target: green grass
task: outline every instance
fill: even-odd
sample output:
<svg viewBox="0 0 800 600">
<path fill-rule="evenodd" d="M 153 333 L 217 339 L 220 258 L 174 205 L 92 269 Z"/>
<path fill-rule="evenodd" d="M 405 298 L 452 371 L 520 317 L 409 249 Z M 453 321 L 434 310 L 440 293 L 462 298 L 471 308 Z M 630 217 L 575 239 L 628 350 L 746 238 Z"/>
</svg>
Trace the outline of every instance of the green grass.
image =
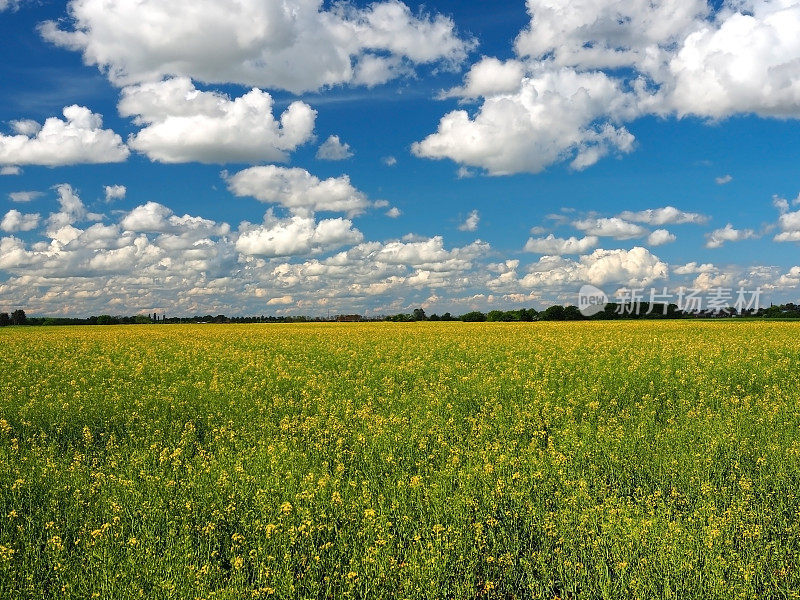
<svg viewBox="0 0 800 600">
<path fill-rule="evenodd" d="M 0 597 L 7 598 L 612 598 L 798 598 L 800 540 L 800 326 L 792 323 L 716 322 L 621 323 L 272 325 L 268 326 L 154 326 L 0 330 Z"/>
</svg>

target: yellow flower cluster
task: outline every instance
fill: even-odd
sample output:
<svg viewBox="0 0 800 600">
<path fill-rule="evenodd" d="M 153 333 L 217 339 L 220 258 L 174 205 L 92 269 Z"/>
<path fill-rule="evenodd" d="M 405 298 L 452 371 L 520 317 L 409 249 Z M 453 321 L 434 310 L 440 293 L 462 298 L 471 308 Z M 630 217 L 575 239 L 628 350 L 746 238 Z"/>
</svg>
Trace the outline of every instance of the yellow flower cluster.
<svg viewBox="0 0 800 600">
<path fill-rule="evenodd" d="M 327 324 L 300 325 L 7 328 L 0 332 L 0 594 L 10 597 L 207 598 L 320 597 L 487 598 L 717 598 L 798 597 L 800 545 L 800 326 L 792 322 L 664 322 Z"/>
</svg>

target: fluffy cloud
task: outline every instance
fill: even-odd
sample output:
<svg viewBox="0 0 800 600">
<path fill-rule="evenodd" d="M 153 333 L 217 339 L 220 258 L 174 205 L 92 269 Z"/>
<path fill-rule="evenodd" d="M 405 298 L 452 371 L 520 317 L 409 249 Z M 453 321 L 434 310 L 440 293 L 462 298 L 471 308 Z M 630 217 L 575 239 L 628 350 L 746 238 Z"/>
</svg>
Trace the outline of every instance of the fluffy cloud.
<svg viewBox="0 0 800 600">
<path fill-rule="evenodd" d="M 29 246 L 15 238 L 1 238 L 0 267 L 13 275 L 5 284 L 10 293 L 19 293 L 27 285 L 34 285 L 45 293 L 38 301 L 49 307 L 49 312 L 56 314 L 68 299 L 72 299 L 72 310 L 83 310 L 87 302 L 96 310 L 95 300 L 101 304 L 117 294 L 127 297 L 127 306 L 137 306 L 138 300 L 154 294 L 154 289 L 168 288 L 174 296 L 178 287 L 188 285 L 188 281 L 208 277 L 220 277 L 231 271 L 237 257 L 231 243 L 223 237 L 229 230 L 227 225 L 188 215 L 177 217 L 168 208 L 153 204 L 135 209 L 121 218 L 124 224 L 99 222 L 82 229 L 80 222 L 104 217 L 88 212 L 70 185 L 58 185 L 60 212 L 49 215 L 43 235 L 50 240 L 33 242 Z M 25 306 L 35 305 L 38 292 L 32 292 Z"/>
<path fill-rule="evenodd" d="M 0 168 L 0 176 L 11 176 L 18 175 L 22 174 L 22 169 L 17 166 L 4 166 Z"/>
<path fill-rule="evenodd" d="M 186 215 L 180 217 L 174 214 L 172 210 L 165 206 L 152 201 L 131 210 L 119 223 L 123 230 L 135 232 L 171 234 L 191 234 L 192 238 L 226 235 L 231 230 L 227 224 L 218 224 L 213 221 L 196 216 Z"/>
<path fill-rule="evenodd" d="M 23 237 L 0 236 L 0 303 L 23 306 L 33 314 L 90 314 L 110 310 L 122 313 L 166 309 L 172 314 L 256 314 L 289 311 L 319 314 L 326 312 L 407 311 L 416 306 L 437 306 L 445 310 L 485 309 L 510 303 L 525 305 L 561 301 L 565 293 L 573 294 L 582 283 L 642 287 L 667 279 L 670 271 L 663 261 L 642 246 L 626 250 L 590 250 L 598 240 L 573 238 L 562 240 L 552 236 L 531 242 L 546 255 L 526 267 L 517 259 L 490 264 L 496 254 L 481 240 L 462 247 L 447 247 L 442 237 L 429 238 L 412 235 L 393 241 L 367 241 L 350 220 L 343 218 L 316 219 L 308 213 L 279 218 L 269 210 L 262 224 L 243 223 L 233 232 L 226 224 L 191 215 L 178 216 L 168 207 L 151 201 L 114 218 L 91 214 L 70 185 L 58 185 L 59 209 Z M 672 268 L 673 276 L 694 278 L 693 287 L 736 287 L 742 280 L 789 290 L 800 278 L 797 269 L 721 269 L 709 264 L 690 263 Z M 1 220 L 3 230 L 16 230 L 26 215 L 12 215 Z M 554 255 L 585 249 L 590 253 L 571 258 Z"/>
<path fill-rule="evenodd" d="M 779 242 L 800 242 L 800 231 L 796 230 L 782 232 L 778 234 L 774 237 L 774 241 Z"/>
<path fill-rule="evenodd" d="M 353 153 L 350 148 L 349 144 L 340 142 L 339 136 L 331 135 L 324 143 L 320 145 L 316 154 L 316 158 L 322 160 L 328 160 L 333 161 L 344 160 L 353 156 Z"/>
<path fill-rule="evenodd" d="M 734 228 L 729 222 L 724 228 L 717 229 L 707 234 L 706 235 L 706 248 L 718 248 L 722 246 L 727 242 L 736 242 L 748 239 L 752 239 L 758 237 L 754 231 L 750 229 L 738 230 Z"/>
<path fill-rule="evenodd" d="M 790 206 L 796 206 L 800 205 L 800 196 L 799 196 L 791 201 L 776 195 L 773 198 L 773 204 L 779 211 L 782 214 L 786 213 L 790 211 Z"/>
<path fill-rule="evenodd" d="M 552 234 L 544 238 L 529 238 L 524 249 L 527 252 L 549 255 L 582 254 L 597 246 L 599 238 L 595 236 L 587 236 L 582 238 L 572 237 L 567 239 L 557 238 Z"/>
<path fill-rule="evenodd" d="M 411 147 L 415 155 L 435 159 L 449 158 L 466 165 L 483 168 L 493 175 L 521 172 L 537 173 L 556 161 L 571 157 L 573 169 L 584 169 L 611 152 L 631 152 L 635 139 L 625 128 L 615 125 L 619 119 L 631 113 L 632 98 L 620 88 L 620 84 L 603 73 L 580 73 L 566 68 L 554 71 L 545 71 L 522 81 L 516 93 L 493 96 L 486 99 L 474 117 L 464 110 L 453 111 L 442 118 L 437 131 Z"/>
<path fill-rule="evenodd" d="M 673 242 L 678 238 L 666 229 L 659 229 L 654 231 L 648 236 L 647 241 L 648 246 L 658 246 Z"/>
<path fill-rule="evenodd" d="M 93 221 L 100 220 L 103 216 L 89 212 L 75 190 L 69 184 L 63 183 L 54 187 L 58 195 L 58 199 L 60 210 L 50 214 L 47 220 L 48 229 L 46 234 L 53 239 L 61 238 L 65 235 L 71 235 L 72 227 L 73 224 L 88 220 Z"/>
<path fill-rule="evenodd" d="M 365 247 L 361 249 L 375 261 L 392 265 L 408 265 L 421 270 L 441 272 L 465 270 L 471 267 L 473 260 L 484 254 L 488 249 L 488 244 L 478 240 L 466 247 L 449 251 L 444 248 L 444 240 L 440 235 L 428 239 L 409 241 L 397 241 L 370 248 Z"/>
<path fill-rule="evenodd" d="M 527 0 L 531 23 L 515 40 L 516 57 L 507 61 L 485 56 L 466 73 L 463 85 L 443 95 L 484 99 L 474 116 L 463 110 L 447 113 L 440 121 L 437 131 L 414 146 L 416 155 L 434 159 L 449 158 L 463 165 L 481 167 L 494 175 L 540 171 L 554 163 L 569 161 L 573 169 L 584 169 L 611 152 L 631 152 L 634 140 L 624 125 L 644 115 L 675 116 L 693 115 L 715 119 L 753 113 L 768 117 L 800 117 L 800 43 L 796 34 L 800 26 L 800 4 L 792 0 L 736 0 L 716 6 L 703 0 L 601 0 L 590 2 L 563 2 L 552 0 Z M 720 184 L 730 181 L 728 176 L 719 178 Z"/>
<path fill-rule="evenodd" d="M 778 225 L 781 231 L 774 237 L 774 241 L 779 242 L 800 242 L 800 211 L 788 212 L 789 201 L 783 200 L 779 207 L 783 214 L 779 217 Z M 796 199 L 793 204 L 797 203 Z"/>
<path fill-rule="evenodd" d="M 24 214 L 17 210 L 13 209 L 6 213 L 0 222 L 0 227 L 3 231 L 11 233 L 23 231 L 29 231 L 34 229 L 39 226 L 40 214 Z"/>
<path fill-rule="evenodd" d="M 389 294 L 402 295 L 414 290 L 448 287 L 452 290 L 460 290 L 469 285 L 468 271 L 474 267 L 474 262 L 485 255 L 489 249 L 488 245 L 479 241 L 461 248 L 446 249 L 442 238 L 438 236 L 433 238 L 409 241 L 379 242 L 366 242 L 322 260 L 314 259 L 301 264 L 284 263 L 275 268 L 271 275 L 275 284 L 282 289 L 294 289 L 305 286 L 315 289 L 326 288 L 326 292 L 335 296 L 344 295 L 351 298 L 370 298 Z"/>
<path fill-rule="evenodd" d="M 630 67 L 660 88 L 644 109 L 662 114 L 673 113 L 720 118 L 739 113 L 755 113 L 767 116 L 800 115 L 800 73 L 797 68 L 800 46 L 796 34 L 800 21 L 800 6 L 792 0 L 747 0 L 724 3 L 715 10 L 704 0 L 604 0 L 592 3 L 563 3 L 550 0 L 528 0 L 528 9 L 532 18 L 530 27 L 521 33 L 516 42 L 517 54 L 539 60 L 547 56 L 557 65 L 591 70 Z"/>
<path fill-rule="evenodd" d="M 725 185 L 729 183 L 733 180 L 733 178 L 730 174 L 726 174 L 726 175 L 718 177 L 715 178 L 715 182 L 719 185 Z"/>
<path fill-rule="evenodd" d="M 480 220 L 479 212 L 476 210 L 472 210 L 464 222 L 459 226 L 459 230 L 464 231 L 473 232 L 477 230 Z"/>
<path fill-rule="evenodd" d="M 464 86 L 455 88 L 442 94 L 441 98 L 458 97 L 471 98 L 495 96 L 501 94 L 510 94 L 518 90 L 525 72 L 524 63 L 516 60 L 501 61 L 493 57 L 485 57 L 473 66 L 465 76 Z"/>
<path fill-rule="evenodd" d="M 12 202 L 19 203 L 26 203 L 38 198 L 43 195 L 42 192 L 36 191 L 20 191 L 18 192 L 12 192 L 8 194 L 9 198 Z"/>
<path fill-rule="evenodd" d="M 188 78 L 175 78 L 155 83 L 148 83 L 123 89 L 119 109 L 121 116 L 134 116 L 136 124 L 147 125 L 129 140 L 130 147 L 145 154 L 152 160 L 168 163 L 196 161 L 207 163 L 285 161 L 289 153 L 311 138 L 317 113 L 303 102 L 293 101 L 277 120 L 273 115 L 273 99 L 268 93 L 255 89 L 233 100 L 220 93 L 198 91 Z"/>
<path fill-rule="evenodd" d="M 264 224 L 260 226 L 251 226 L 245 223 L 240 228 L 240 234 L 236 244 L 236 249 L 243 254 L 266 257 L 296 256 L 329 251 L 345 245 L 356 244 L 363 240 L 363 234 L 353 227 L 352 221 L 340 218 L 323 220 L 317 223 L 312 217 L 295 215 L 284 220 L 275 217 L 269 210 L 265 217 Z"/>
<path fill-rule="evenodd" d="M 699 274 L 692 283 L 691 287 L 696 290 L 707 291 L 718 288 L 734 288 L 737 282 L 736 274 L 731 272 L 704 272 Z"/>
<path fill-rule="evenodd" d="M 28 243 L 14 237 L 0 237 L 0 267 L 8 277 L 0 281 L 1 302 L 23 305 L 33 313 L 96 313 L 111 306 L 123 313 L 165 308 L 171 313 L 190 314 L 255 312 L 295 310 L 316 314 L 323 308 L 364 311 L 385 297 L 394 302 L 412 302 L 417 306 L 437 288 L 460 294 L 473 285 L 472 278 L 487 279 L 475 263 L 487 257 L 490 246 L 479 241 L 461 248 L 446 248 L 442 238 L 419 238 L 414 236 L 391 242 L 362 242 L 362 236 L 347 219 L 328 219 L 317 222 L 310 217 L 295 216 L 280 220 L 269 211 L 262 225 L 241 224 L 239 231 L 223 234 L 227 229 L 197 216 L 176 217 L 170 208 L 150 203 L 123 215 L 119 223 L 97 223 L 84 229 L 69 225 L 62 228 L 57 239 Z M 320 256 L 342 245 L 350 247 L 327 257 Z"/>
<path fill-rule="evenodd" d="M 152 201 L 131 210 L 122 220 L 120 225 L 126 230 L 137 232 L 163 232 L 172 228 L 167 219 L 174 215 L 168 207 Z"/>
<path fill-rule="evenodd" d="M 596 250 L 591 254 L 579 257 L 576 261 L 557 256 L 545 256 L 529 267 L 530 272 L 519 281 L 522 285 L 529 288 L 543 287 L 561 287 L 586 283 L 598 286 L 612 283 L 622 285 L 641 287 L 651 284 L 655 281 L 668 277 L 668 266 L 646 248 L 635 247 L 630 250 Z"/>
<path fill-rule="evenodd" d="M 297 168 L 286 168 L 271 165 L 249 168 L 227 177 L 228 188 L 238 196 L 250 196 L 264 202 L 279 204 L 296 213 L 324 211 L 343 212 L 351 216 L 363 213 L 370 205 L 366 195 L 353 187 L 347 175 L 321 180 L 303 169 Z"/>
<path fill-rule="evenodd" d="M 626 211 L 620 214 L 619 218 L 629 221 L 655 226 L 690 224 L 703 224 L 708 222 L 709 218 L 703 214 L 682 211 L 672 206 L 668 206 L 662 208 L 652 209 L 636 212 L 630 211 Z"/>
<path fill-rule="evenodd" d="M 633 67 L 648 71 L 652 70 L 653 64 L 667 48 L 682 41 L 687 32 L 695 28 L 708 11 L 706 0 L 602 0 L 595 2 L 576 2 L 566 3 L 555 0 L 527 0 L 527 8 L 531 18 L 530 26 L 518 36 L 514 47 L 518 55 L 535 59 L 551 56 L 554 63 L 561 66 L 573 66 L 590 69 Z"/>
<path fill-rule="evenodd" d="M 236 83 L 242 85 L 285 89 L 296 93 L 346 83 L 374 85 L 410 72 L 415 65 L 437 63 L 447 68 L 461 63 L 475 42 L 459 39 L 451 20 L 440 15 L 414 14 L 399 0 L 378 1 L 360 10 L 350 3 L 338 3 L 326 10 L 321 0 L 144 0 L 132 3 L 109 3 L 102 0 L 70 0 L 71 29 L 61 30 L 56 22 L 47 22 L 40 28 L 44 37 L 57 45 L 82 52 L 85 62 L 102 68 L 113 82 L 122 85 L 159 80 L 166 76 L 183 76 L 210 83 Z"/>
<path fill-rule="evenodd" d="M 777 280 L 776 285 L 779 287 L 788 288 L 792 288 L 797 287 L 800 283 L 800 266 L 794 266 L 785 274 L 784 274 Z"/>
<path fill-rule="evenodd" d="M 677 275 L 687 275 L 713 272 L 717 270 L 715 266 L 709 263 L 703 264 L 699 264 L 696 262 L 691 262 L 684 265 L 679 265 L 672 268 L 673 273 Z"/>
<path fill-rule="evenodd" d="M 747 0 L 733 3 L 723 9 L 711 23 L 704 23 L 685 37 L 677 53 L 669 61 L 669 72 L 672 79 L 665 103 L 667 108 L 681 115 L 691 114 L 719 118 L 739 113 L 754 113 L 764 116 L 800 116 L 800 40 L 796 34 L 800 25 L 800 5 L 790 0 Z"/>
<path fill-rule="evenodd" d="M 623 240 L 643 237 L 649 233 L 645 228 L 617 217 L 609 218 L 590 218 L 577 220 L 573 224 L 576 228 L 581 230 L 590 235 L 601 237 L 611 237 L 618 240 Z"/>
<path fill-rule="evenodd" d="M 110 186 L 104 186 L 105 194 L 105 199 L 107 203 L 124 198 L 127 192 L 127 188 L 122 185 L 114 185 Z"/>
<path fill-rule="evenodd" d="M 289 295 L 284 295 L 284 296 L 272 298 L 266 302 L 267 306 L 272 306 L 289 305 L 294 303 L 293 297 Z"/>
<path fill-rule="evenodd" d="M 63 109 L 64 120 L 53 117 L 47 119 L 43 125 L 29 120 L 11 122 L 15 135 L 0 135 L 0 164 L 11 165 L 42 165 L 51 167 L 84 163 L 109 163 L 125 161 L 129 155 L 129 151 L 119 135 L 110 130 L 102 130 L 102 117 L 81 106 L 73 105 Z"/>
<path fill-rule="evenodd" d="M 32 263 L 32 254 L 27 250 L 24 241 L 12 236 L 10 237 L 4 237 L 0 238 L 0 269 L 8 270 L 14 268 L 24 267 Z M 0 291 L 3 290 L 2 284 L 0 284 Z"/>
<path fill-rule="evenodd" d="M 324 259 L 311 259 L 301 263 L 281 263 L 265 276 L 261 285 L 276 287 L 286 293 L 291 290 L 296 300 L 301 293 L 305 293 L 305 299 L 297 300 L 297 306 L 310 310 L 344 301 L 349 306 L 375 302 L 378 297 L 392 297 L 390 304 L 395 312 L 407 302 L 409 295 L 425 294 L 413 302 L 418 306 L 424 299 L 436 296 L 424 290 L 445 289 L 459 293 L 470 286 L 470 270 L 474 268 L 475 262 L 486 255 L 490 247 L 480 241 L 461 248 L 445 249 L 442 237 L 434 238 L 383 243 L 377 242 L 365 242 Z M 309 299 L 307 290 L 315 290 Z"/>
</svg>

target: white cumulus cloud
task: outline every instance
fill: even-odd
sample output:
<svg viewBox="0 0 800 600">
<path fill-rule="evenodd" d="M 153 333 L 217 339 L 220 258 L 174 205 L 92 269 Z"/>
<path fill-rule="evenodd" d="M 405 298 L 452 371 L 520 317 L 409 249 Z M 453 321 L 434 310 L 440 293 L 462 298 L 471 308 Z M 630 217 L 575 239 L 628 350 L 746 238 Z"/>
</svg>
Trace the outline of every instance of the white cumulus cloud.
<svg viewBox="0 0 800 600">
<path fill-rule="evenodd" d="M 696 262 L 691 262 L 684 265 L 678 265 L 672 268 L 673 273 L 677 275 L 687 275 L 705 273 L 711 273 L 717 271 L 717 269 L 712 263 L 699 264 Z"/>
<path fill-rule="evenodd" d="M 509 94 L 518 90 L 525 72 L 525 66 L 521 61 L 515 60 L 501 61 L 493 57 L 485 57 L 474 65 L 465 76 L 464 86 L 455 88 L 443 93 L 442 98 L 456 97 L 473 98 L 494 96 L 500 94 Z"/>
<path fill-rule="evenodd" d="M 625 220 L 654 226 L 690 224 L 703 224 L 708 222 L 709 218 L 703 214 L 682 211 L 672 206 L 667 206 L 662 208 L 645 210 L 636 212 L 632 211 L 625 211 L 618 216 Z"/>
<path fill-rule="evenodd" d="M 474 117 L 464 110 L 453 111 L 442 118 L 437 131 L 411 147 L 415 155 L 433 159 L 449 158 L 466 165 L 483 168 L 493 176 L 521 172 L 538 173 L 556 161 L 571 158 L 573 169 L 584 169 L 611 152 L 631 152 L 635 139 L 625 128 L 617 125 L 618 119 L 631 111 L 631 98 L 621 90 L 619 83 L 603 73 L 579 73 L 567 68 L 543 73 L 522 80 L 518 92 L 487 97 Z"/>
<path fill-rule="evenodd" d="M 545 256 L 529 267 L 530 272 L 519 281 L 522 285 L 529 288 L 540 286 L 551 287 L 561 287 L 582 283 L 588 283 L 599 286 L 611 283 L 641 287 L 668 277 L 668 266 L 644 247 L 635 247 L 630 250 L 610 250 L 598 249 L 588 255 L 581 256 L 576 260 L 555 256 Z"/>
<path fill-rule="evenodd" d="M 230 230 L 227 224 L 219 224 L 214 221 L 196 216 L 187 215 L 179 216 L 175 215 L 171 209 L 161 204 L 151 201 L 136 207 L 125 215 L 120 224 L 123 230 L 134 232 L 172 234 L 185 234 L 190 233 L 193 237 L 218 236 L 227 234 Z"/>
<path fill-rule="evenodd" d="M 589 250 L 597 246 L 599 239 L 597 236 L 587 236 L 582 238 L 572 237 L 565 239 L 555 237 L 552 233 L 546 237 L 542 238 L 529 238 L 524 248 L 526 252 L 548 255 L 583 254 Z"/>
<path fill-rule="evenodd" d="M 6 213 L 0 222 L 0 227 L 3 231 L 11 233 L 23 231 L 30 231 L 38 227 L 40 219 L 40 214 L 24 214 L 17 210 L 13 209 Z"/>
<path fill-rule="evenodd" d="M 679 115 L 693 114 L 715 118 L 723 118 L 734 114 L 749 113 L 775 117 L 800 116 L 800 39 L 797 34 L 800 29 L 800 4 L 792 0 L 746 0 L 727 4 L 714 20 L 700 25 L 683 39 L 679 49 L 669 62 L 670 80 L 665 105 Z"/>
<path fill-rule="evenodd" d="M 127 188 L 123 185 L 112 185 L 110 186 L 104 186 L 105 194 L 105 199 L 107 203 L 113 202 L 113 201 L 125 198 L 127 192 Z"/>
<path fill-rule="evenodd" d="M 36 191 L 19 191 L 17 192 L 12 192 L 8 194 L 9 198 L 12 202 L 19 203 L 26 203 L 31 201 L 42 196 L 42 192 Z"/>
<path fill-rule="evenodd" d="M 572 223 L 576 228 L 585 232 L 586 234 L 601 237 L 611 237 L 618 240 L 623 240 L 643 237 L 649 233 L 645 228 L 617 217 L 609 218 L 590 218 L 578 220 Z"/>
<path fill-rule="evenodd" d="M 774 241 L 781 242 L 800 242 L 800 211 L 788 212 L 788 202 L 784 200 L 785 207 L 781 209 L 783 213 L 780 217 L 778 222 L 778 226 L 781 231 L 774 237 Z"/>
<path fill-rule="evenodd" d="M 454 111 L 442 116 L 437 131 L 413 146 L 416 155 L 433 159 L 449 158 L 463 166 L 481 167 L 494 175 L 540 171 L 555 163 L 568 162 L 573 169 L 585 169 L 610 153 L 630 153 L 635 143 L 625 124 L 648 114 L 669 118 L 690 115 L 716 120 L 739 114 L 755 114 L 763 117 L 800 118 L 800 5 L 794 0 L 729 0 L 716 5 L 702 0 L 595 0 L 591 1 L 527 0 L 530 23 L 515 40 L 515 57 L 506 61 L 484 56 L 465 74 L 463 85 L 442 95 L 484 98 L 477 112 Z M 718 178 L 720 185 L 731 181 L 730 175 Z"/>
<path fill-rule="evenodd" d="M 758 237 L 756 233 L 751 229 L 738 230 L 733 227 L 729 222 L 724 228 L 717 229 L 705 235 L 707 240 L 705 244 L 707 248 L 718 248 L 729 242 L 736 242 L 744 240 L 751 239 Z"/>
<path fill-rule="evenodd" d="M 477 230 L 480 220 L 480 216 L 478 210 L 474 210 L 470 212 L 470 213 L 462 224 L 459 225 L 459 230 L 464 231 L 473 232 Z"/>
<path fill-rule="evenodd" d="M 527 7 L 532 23 L 516 38 L 515 49 L 519 55 L 536 59 L 551 56 L 556 65 L 594 69 L 628 67 L 635 67 L 648 71 L 668 48 L 682 41 L 688 31 L 692 31 L 709 10 L 705 0 L 606 0 L 571 2 L 563 2 L 556 0 L 527 0 Z"/>
<path fill-rule="evenodd" d="M 275 257 L 304 255 L 332 250 L 345 245 L 355 244 L 364 240 L 361 232 L 354 228 L 351 220 L 339 218 L 323 220 L 315 223 L 314 217 L 295 215 L 287 219 L 278 219 L 268 210 L 263 225 L 253 226 L 245 223 L 240 229 L 240 234 L 236 243 L 236 249 L 243 254 L 265 257 Z"/>
<path fill-rule="evenodd" d="M 60 166 L 87 163 L 112 163 L 125 161 L 130 153 L 120 136 L 108 129 L 102 129 L 102 117 L 85 107 L 74 105 L 63 108 L 64 121 L 55 117 L 47 118 L 43 125 L 33 121 L 13 121 L 11 124 L 16 134 L 10 135 L 0 134 L 0 164 L 13 166 L 26 165 Z"/>
<path fill-rule="evenodd" d="M 316 154 L 316 158 L 322 160 L 336 161 L 343 160 L 354 156 L 349 144 L 341 142 L 339 136 L 331 135 L 327 140 L 320 145 Z"/>
<path fill-rule="evenodd" d="M 657 229 L 650 234 L 647 239 L 647 244 L 650 246 L 658 246 L 673 242 L 678 238 L 666 229 Z"/>
<path fill-rule="evenodd" d="M 47 220 L 48 229 L 47 234 L 50 238 L 55 238 L 59 235 L 56 233 L 64 228 L 70 229 L 73 224 L 85 221 L 95 221 L 100 220 L 103 216 L 94 213 L 90 213 L 72 186 L 66 183 L 55 185 L 55 189 L 58 195 L 59 211 L 50 214 Z"/>
<path fill-rule="evenodd" d="M 40 28 L 44 38 L 62 47 L 82 52 L 85 63 L 100 67 L 114 83 L 122 85 L 159 80 L 168 76 L 182 76 L 209 83 L 235 83 L 248 86 L 285 89 L 297 93 L 340 84 L 378 84 L 413 71 L 414 66 L 435 63 L 447 69 L 461 63 L 475 42 L 459 38 L 452 20 L 441 15 L 415 14 L 400 0 L 383 0 L 360 9 L 349 3 L 336 3 L 328 7 L 319 0 L 140 0 L 136 2 L 107 2 L 103 0 L 71 0 L 68 5 L 70 19 L 63 30 L 57 22 L 46 22 Z"/>
<path fill-rule="evenodd" d="M 786 273 L 781 276 L 776 283 L 777 286 L 783 288 L 793 288 L 800 285 L 800 266 L 794 266 Z"/>
<path fill-rule="evenodd" d="M 198 91 L 188 78 L 176 78 L 154 83 L 148 83 L 124 89 L 118 106 L 121 116 L 134 116 L 136 123 L 146 126 L 128 140 L 130 147 L 145 154 L 152 160 L 168 163 L 175 163 L 195 161 L 206 163 L 285 161 L 289 153 L 310 139 L 313 133 L 316 112 L 303 102 L 295 101 L 277 119 L 273 114 L 273 99 L 269 93 L 256 89 L 232 100 L 221 93 Z"/>
<path fill-rule="evenodd" d="M 279 204 L 294 212 L 315 212 L 320 211 L 343 212 L 351 216 L 361 214 L 371 205 L 365 194 L 353 187 L 347 175 L 321 180 L 303 169 L 278 167 L 273 165 L 249 168 L 227 177 L 228 188 L 237 196 L 251 196 L 263 202 Z"/>
</svg>

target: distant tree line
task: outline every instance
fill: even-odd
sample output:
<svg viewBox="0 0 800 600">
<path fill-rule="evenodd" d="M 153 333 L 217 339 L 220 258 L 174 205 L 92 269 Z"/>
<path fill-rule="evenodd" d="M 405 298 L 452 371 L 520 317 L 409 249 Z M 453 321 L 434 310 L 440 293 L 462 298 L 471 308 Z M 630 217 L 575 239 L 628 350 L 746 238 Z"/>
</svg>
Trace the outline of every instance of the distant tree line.
<svg viewBox="0 0 800 600">
<path fill-rule="evenodd" d="M 0 311 L 0 327 L 25 325 L 34 326 L 99 325 L 215 323 L 295 323 L 318 322 L 374 322 L 378 321 L 401 322 L 438 321 L 495 322 L 574 321 L 601 320 L 726 318 L 739 317 L 778 319 L 800 319 L 800 305 L 792 303 L 761 308 L 757 311 L 751 310 L 739 315 L 732 311 L 715 313 L 709 312 L 682 312 L 676 304 L 652 304 L 642 302 L 637 312 L 632 313 L 617 304 L 610 303 L 600 312 L 590 317 L 584 316 L 576 306 L 553 305 L 541 311 L 531 308 L 505 311 L 495 310 L 487 312 L 471 311 L 456 317 L 449 312 L 427 315 L 424 309 L 418 308 L 409 313 L 370 317 L 353 314 L 325 317 L 291 316 L 258 316 L 228 317 L 222 314 L 187 317 L 169 317 L 157 314 L 126 316 L 98 315 L 85 318 L 47 317 L 28 317 L 23 309 L 17 309 L 10 313 Z"/>
<path fill-rule="evenodd" d="M 531 308 L 505 311 L 493 310 L 488 312 L 472 311 L 454 318 L 449 312 L 441 316 L 436 314 L 426 315 L 424 309 L 415 309 L 411 314 L 401 314 L 386 316 L 383 320 L 400 322 L 411 321 L 452 321 L 475 322 L 513 322 L 558 321 L 665 319 L 728 318 L 740 317 L 763 318 L 778 318 L 793 319 L 800 318 L 800 305 L 792 303 L 745 311 L 740 315 L 730 309 L 726 312 L 703 311 L 699 312 L 686 312 L 679 309 L 678 305 L 641 302 L 637 310 L 632 312 L 622 305 L 614 303 L 607 304 L 603 310 L 592 316 L 584 316 L 575 305 L 555 305 L 541 311 Z"/>
</svg>

